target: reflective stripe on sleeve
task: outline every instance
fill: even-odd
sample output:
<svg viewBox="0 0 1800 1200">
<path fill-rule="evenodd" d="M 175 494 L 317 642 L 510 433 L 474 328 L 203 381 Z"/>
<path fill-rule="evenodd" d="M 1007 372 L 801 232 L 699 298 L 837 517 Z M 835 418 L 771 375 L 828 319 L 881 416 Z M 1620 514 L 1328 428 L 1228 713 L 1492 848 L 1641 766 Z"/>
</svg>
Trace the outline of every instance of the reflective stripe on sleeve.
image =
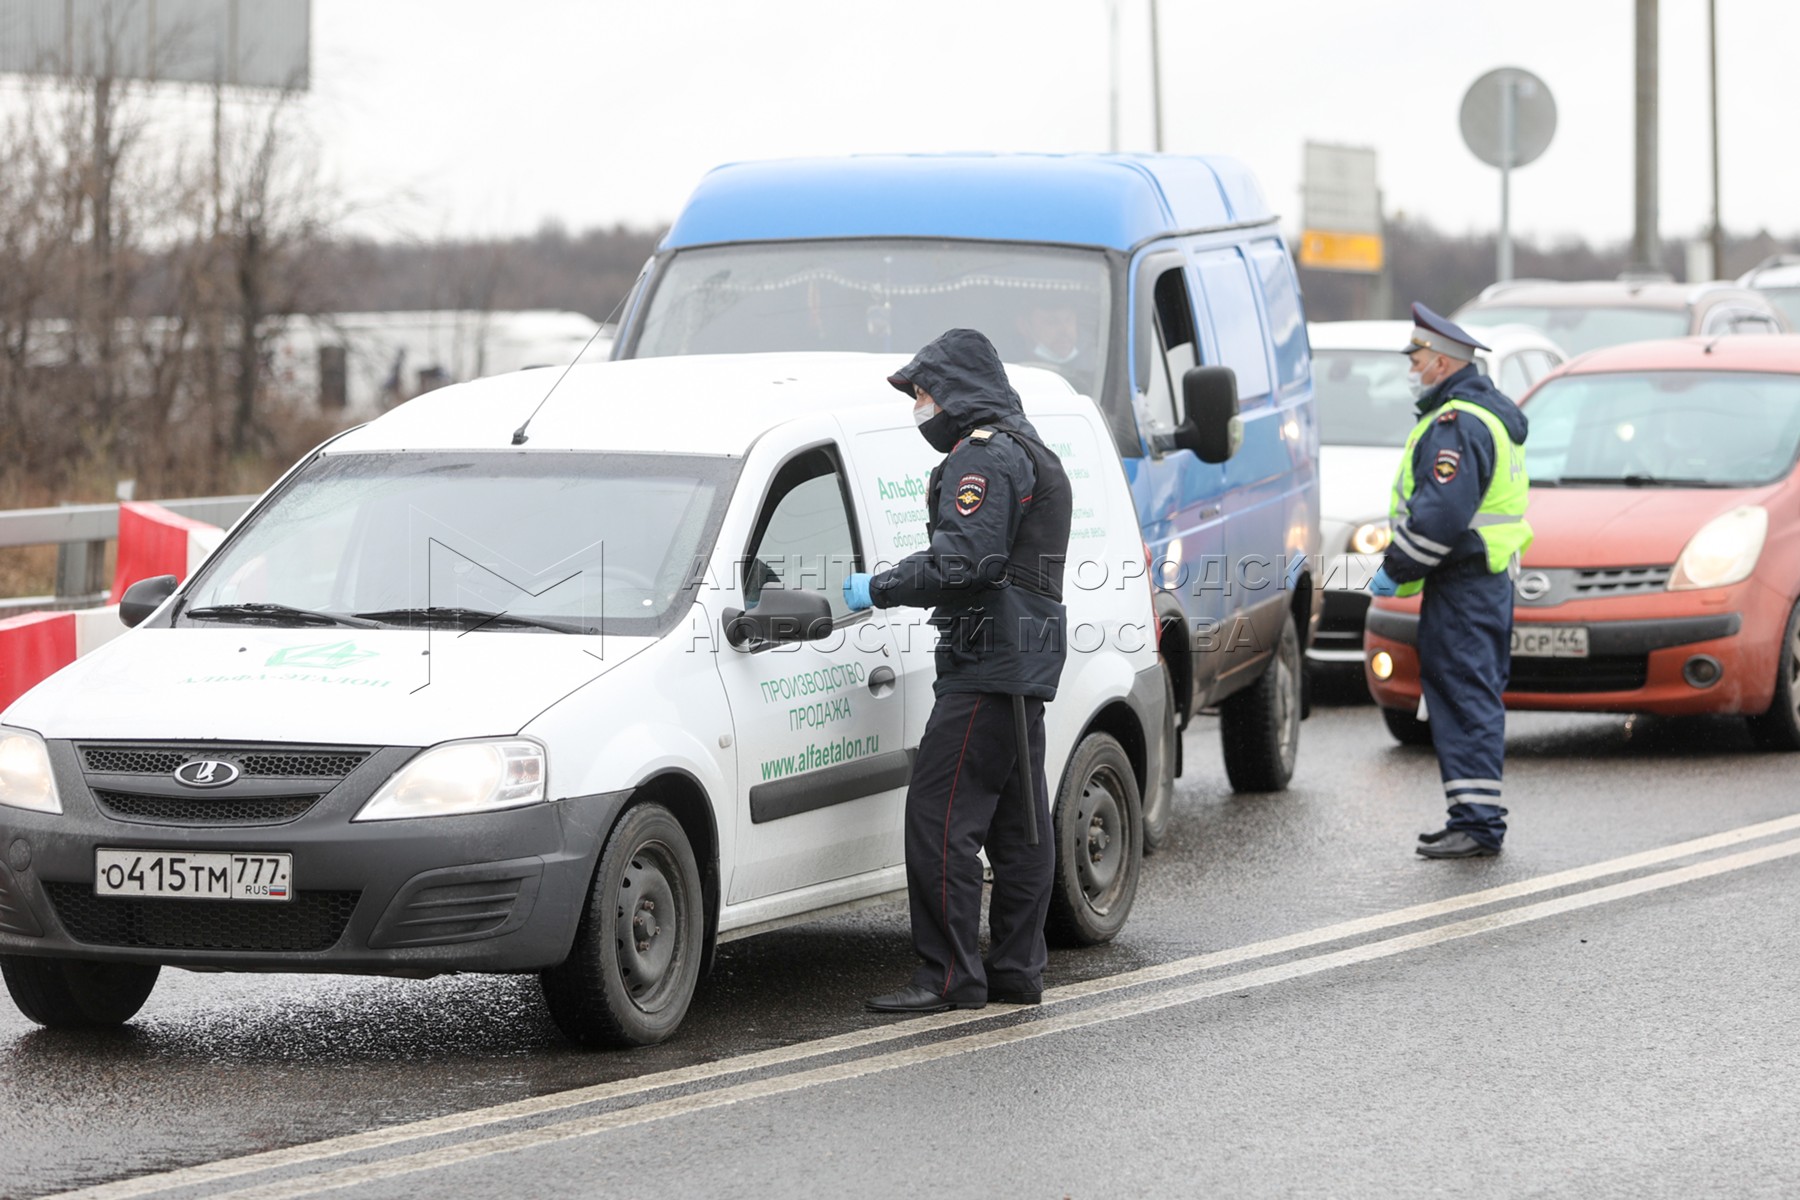
<svg viewBox="0 0 1800 1200">
<path fill-rule="evenodd" d="M 1422 550 L 1412 543 L 1404 527 L 1398 525 L 1392 529 L 1392 545 L 1426 567 L 1436 567 L 1442 560 L 1441 555 L 1434 555 Z"/>
</svg>

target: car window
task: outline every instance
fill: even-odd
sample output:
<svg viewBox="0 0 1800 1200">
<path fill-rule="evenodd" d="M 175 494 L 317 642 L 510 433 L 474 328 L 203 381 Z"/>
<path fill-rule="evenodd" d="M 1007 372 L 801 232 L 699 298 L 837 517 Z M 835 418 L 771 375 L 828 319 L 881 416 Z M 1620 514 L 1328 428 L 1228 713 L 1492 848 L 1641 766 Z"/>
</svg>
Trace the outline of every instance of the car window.
<svg viewBox="0 0 1800 1200">
<path fill-rule="evenodd" d="M 1417 419 L 1414 399 L 1407 385 L 1408 360 L 1406 355 L 1391 351 L 1314 349 L 1312 371 L 1323 444 L 1395 447 L 1402 445 Z"/>
<path fill-rule="evenodd" d="M 1206 303 L 1219 344 L 1221 363 L 1235 371 L 1241 407 L 1250 407 L 1266 399 L 1270 391 L 1270 375 L 1262 323 L 1247 266 L 1237 250 L 1223 250 L 1196 256 Z"/>
<path fill-rule="evenodd" d="M 1526 361 L 1526 371 L 1533 385 L 1561 364 L 1562 360 L 1558 355 L 1542 350 L 1526 350 L 1520 355 Z"/>
<path fill-rule="evenodd" d="M 1773 319 L 1766 314 L 1741 310 L 1734 314 L 1731 326 L 1731 332 L 1739 334 L 1775 334 L 1781 332 Z"/>
<path fill-rule="evenodd" d="M 265 602 L 348 614 L 423 608 L 461 608 L 572 622 L 608 633 L 652 635 L 680 616 L 695 579 L 694 565 L 709 553 L 736 468 L 729 460 L 703 456 L 540 452 L 397 452 L 324 454 L 304 467 L 209 560 L 189 589 L 188 608 Z"/>
<path fill-rule="evenodd" d="M 1262 290 L 1275 352 L 1278 387 L 1284 394 L 1304 384 L 1310 373 L 1310 356 L 1300 298 L 1289 257 L 1278 241 L 1267 240 L 1253 243 L 1250 252 Z"/>
<path fill-rule="evenodd" d="M 772 587 L 820 592 L 830 601 L 834 618 L 846 615 L 849 610 L 841 592 L 844 579 L 858 567 L 858 549 L 847 504 L 842 472 L 835 453 L 821 447 L 801 454 L 780 469 L 761 513 L 746 556 L 743 573 L 746 605 L 754 607 L 764 590 Z"/>
<path fill-rule="evenodd" d="M 1800 287 L 1759 289 L 1785 316 L 1792 327 L 1800 330 Z"/>
<path fill-rule="evenodd" d="M 949 328 L 981 329 L 994 343 L 1003 361 L 1045 366 L 1062 373 L 1079 392 L 1095 396 L 1105 371 L 1112 285 L 1106 258 L 1097 251 L 959 241 L 859 239 L 702 247 L 680 251 L 671 258 L 647 299 L 635 344 L 624 349 L 633 357 L 791 350 L 868 351 L 911 355 Z"/>
<path fill-rule="evenodd" d="M 1459 309 L 1454 320 L 1491 325 L 1517 323 L 1535 327 L 1572 354 L 1630 342 L 1683 336 L 1688 332 L 1689 318 L 1686 310 L 1565 305 L 1554 306 L 1482 305 Z"/>
<path fill-rule="evenodd" d="M 1518 397 L 1530 388 L 1531 379 L 1522 353 L 1516 353 L 1502 357 L 1498 374 L 1494 380 L 1500 391 L 1511 397 Z"/>
<path fill-rule="evenodd" d="M 1555 485 L 1565 479 L 1637 485 L 1669 484 L 1744 487 L 1771 482 L 1792 470 L 1800 443 L 1800 375 L 1715 371 L 1663 371 L 1565 375 L 1546 382 L 1526 406 L 1531 428 L 1525 451 L 1533 485 Z"/>
</svg>

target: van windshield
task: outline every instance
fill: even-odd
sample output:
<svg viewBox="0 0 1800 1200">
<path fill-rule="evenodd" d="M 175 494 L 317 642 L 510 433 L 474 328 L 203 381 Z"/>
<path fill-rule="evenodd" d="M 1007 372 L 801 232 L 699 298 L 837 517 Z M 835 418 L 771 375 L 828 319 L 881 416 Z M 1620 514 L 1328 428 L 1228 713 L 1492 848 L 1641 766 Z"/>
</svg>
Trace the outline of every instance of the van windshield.
<svg viewBox="0 0 1800 1200">
<path fill-rule="evenodd" d="M 516 451 L 439 453 L 416 452 L 326 453 L 303 468 L 199 571 L 178 619 L 184 624 L 258 624 L 341 617 L 401 627 L 445 626 L 468 630 L 657 635 L 686 613 L 699 563 L 709 552 L 738 468 L 736 460 L 711 456 Z"/>
<path fill-rule="evenodd" d="M 649 297 L 632 357 L 803 350 L 884 352 L 909 356 L 949 328 L 974 327 L 990 337 L 1005 362 L 1047 366 L 1060 372 L 1081 392 L 1092 396 L 1104 378 L 1111 287 L 1108 261 L 1101 252 L 967 241 L 910 239 L 885 241 L 841 240 L 704 247 L 680 251 L 669 260 Z"/>
</svg>

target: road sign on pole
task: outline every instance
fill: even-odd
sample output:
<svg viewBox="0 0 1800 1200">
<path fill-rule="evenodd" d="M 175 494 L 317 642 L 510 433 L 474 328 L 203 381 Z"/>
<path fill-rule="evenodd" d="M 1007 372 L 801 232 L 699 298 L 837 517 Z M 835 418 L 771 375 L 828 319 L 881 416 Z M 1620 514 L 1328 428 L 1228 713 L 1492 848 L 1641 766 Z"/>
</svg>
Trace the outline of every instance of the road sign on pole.
<svg viewBox="0 0 1800 1200">
<path fill-rule="evenodd" d="M 1538 159 L 1549 145 L 1556 126 L 1556 105 L 1547 84 L 1532 73 L 1518 68 L 1502 67 L 1478 77 L 1465 94 L 1460 111 L 1460 127 L 1466 145 L 1477 158 L 1501 171 L 1501 207 L 1497 257 L 1497 281 L 1512 278 L 1513 258 L 1510 231 L 1510 172 Z"/>
<path fill-rule="evenodd" d="M 1376 153 L 1373 149 L 1308 142 L 1305 146 L 1304 175 L 1302 187 L 1302 231 L 1299 250 L 1300 264 L 1309 268 L 1379 274 L 1383 267 L 1384 252 Z"/>
</svg>

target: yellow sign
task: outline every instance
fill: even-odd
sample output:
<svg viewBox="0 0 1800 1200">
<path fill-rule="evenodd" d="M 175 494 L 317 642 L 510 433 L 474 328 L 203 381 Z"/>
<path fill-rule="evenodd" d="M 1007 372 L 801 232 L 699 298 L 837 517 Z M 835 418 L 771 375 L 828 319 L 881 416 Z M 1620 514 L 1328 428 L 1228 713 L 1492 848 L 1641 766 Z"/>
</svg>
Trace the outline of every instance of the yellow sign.
<svg viewBox="0 0 1800 1200">
<path fill-rule="evenodd" d="M 1333 232 L 1305 229 L 1300 236 L 1299 264 L 1313 269 L 1379 273 L 1384 265 L 1384 239 L 1378 234 Z"/>
</svg>

